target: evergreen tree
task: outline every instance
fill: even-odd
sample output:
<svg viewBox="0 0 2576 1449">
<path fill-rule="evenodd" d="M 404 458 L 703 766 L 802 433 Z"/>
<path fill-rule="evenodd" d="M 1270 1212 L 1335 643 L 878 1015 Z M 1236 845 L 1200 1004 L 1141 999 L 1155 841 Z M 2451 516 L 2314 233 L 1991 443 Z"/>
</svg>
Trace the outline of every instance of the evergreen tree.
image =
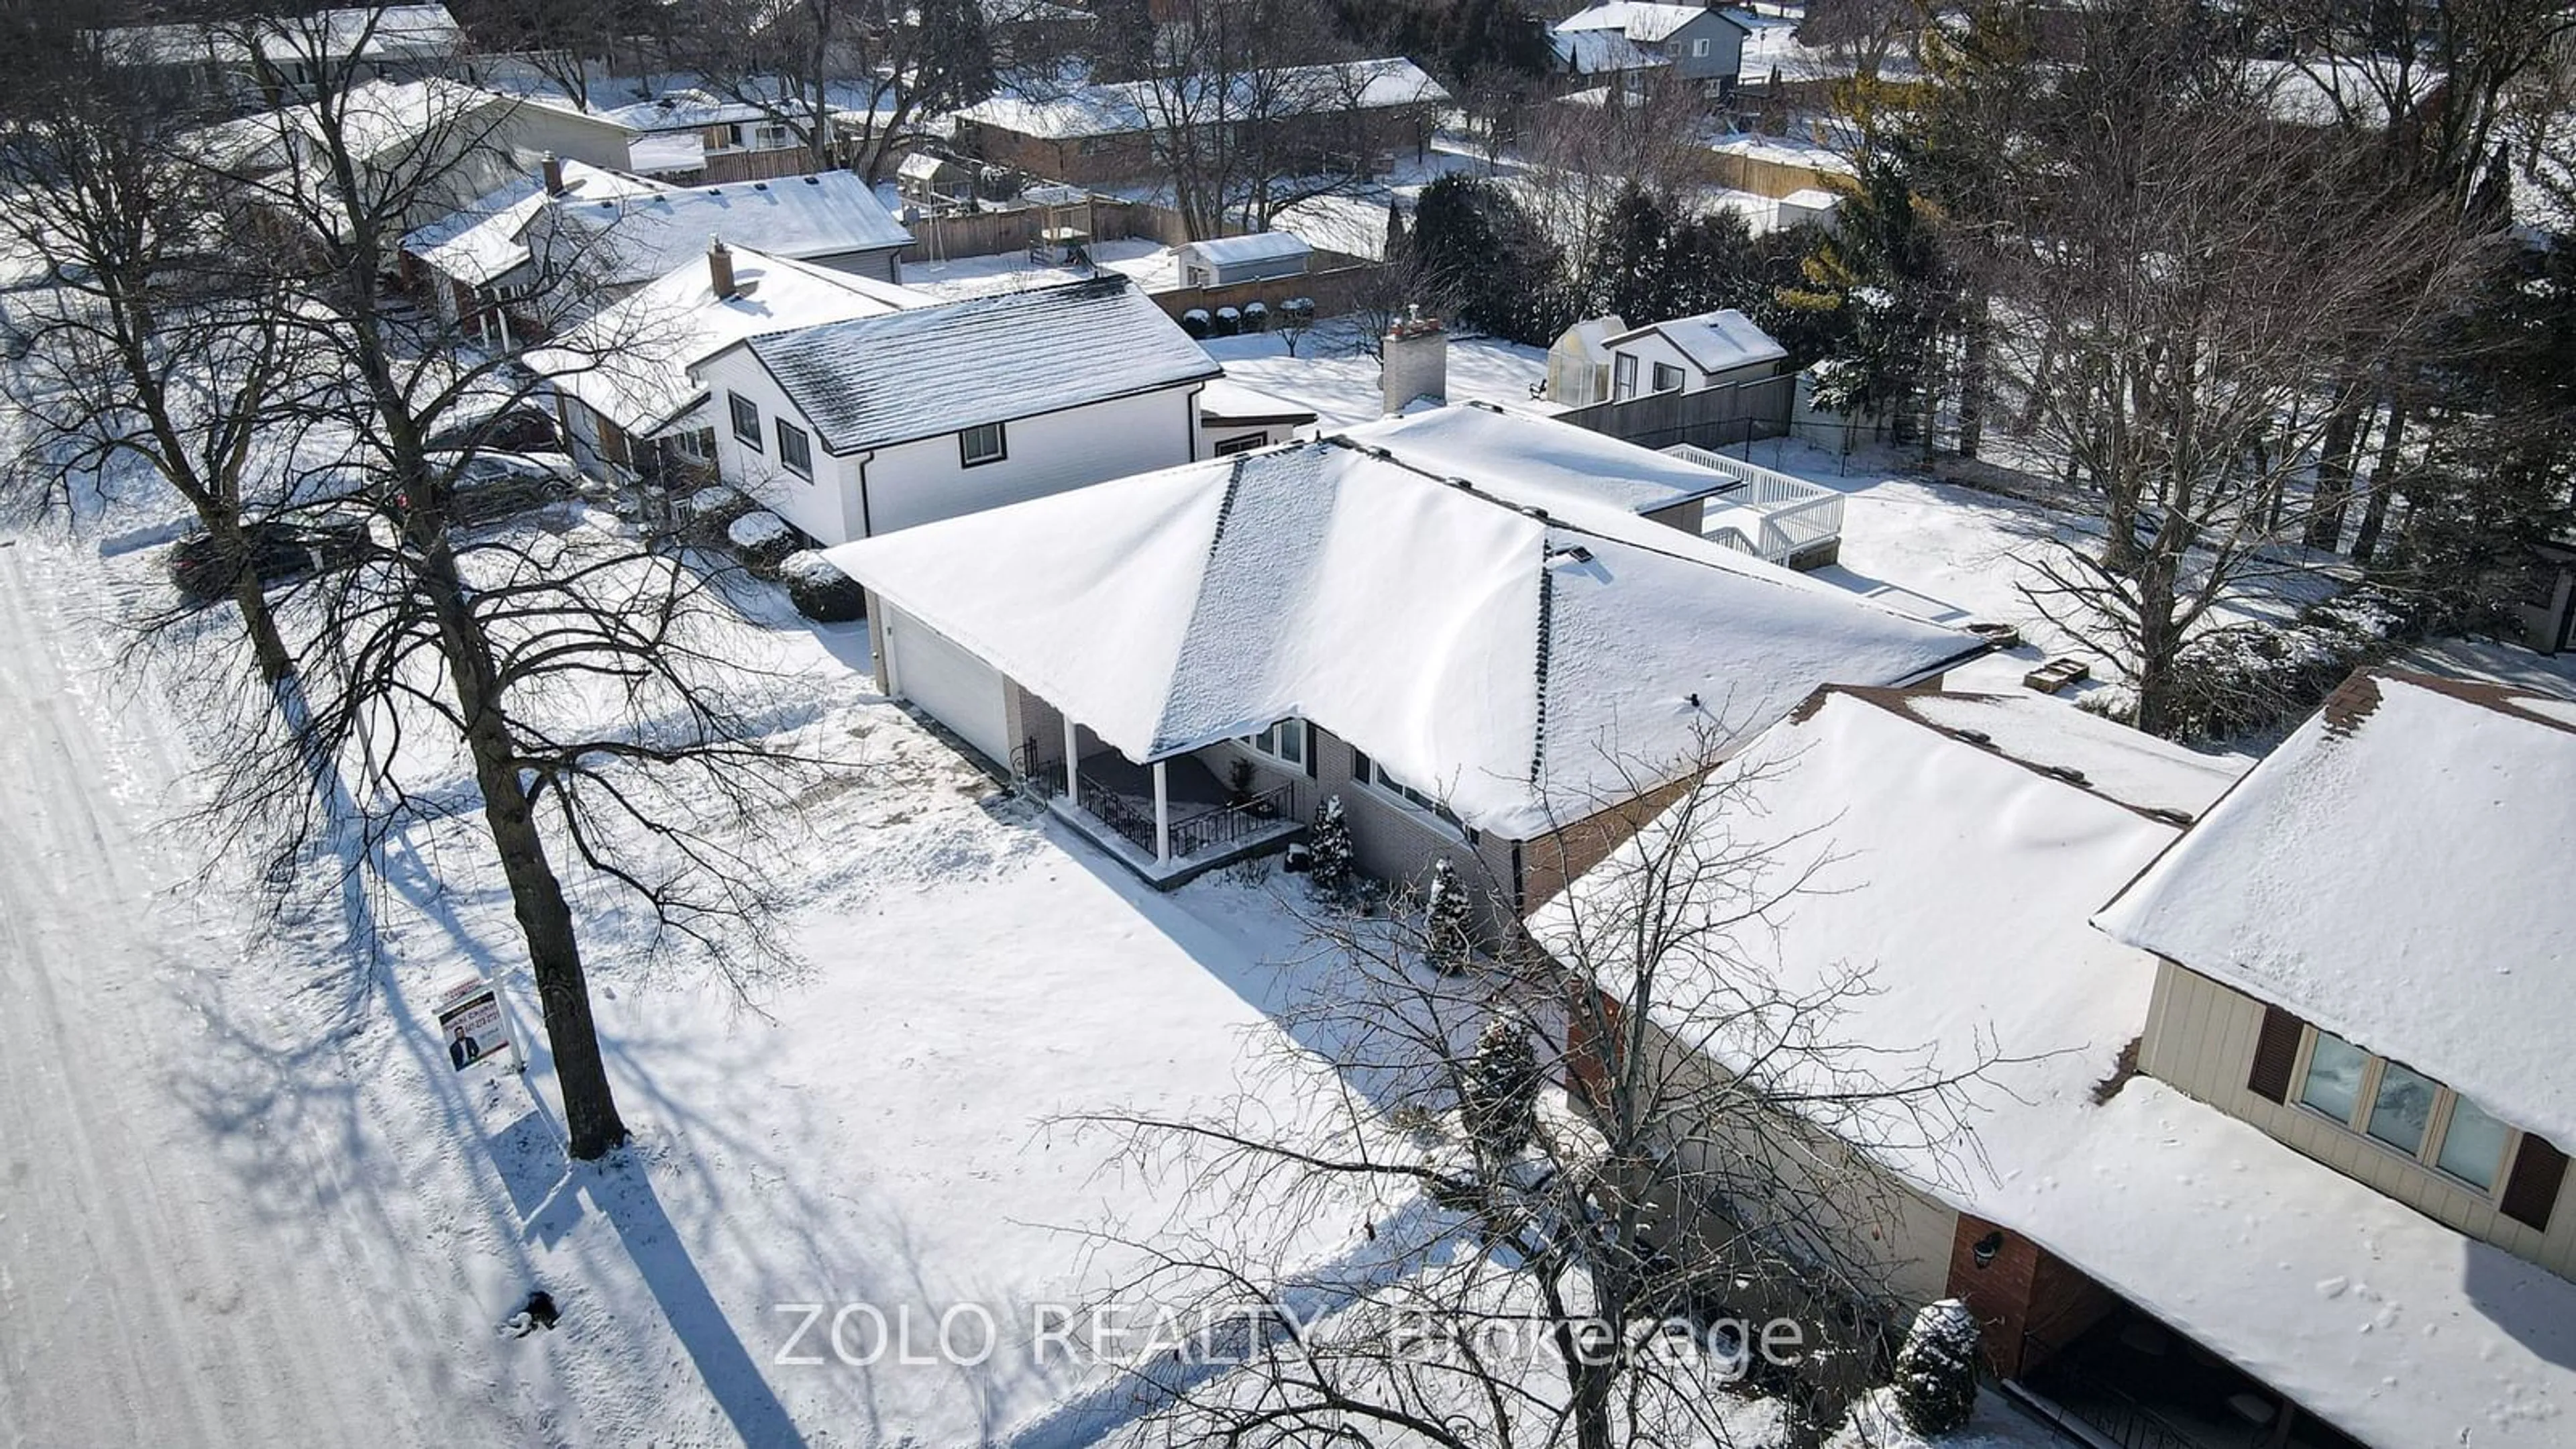
<svg viewBox="0 0 2576 1449">
<path fill-rule="evenodd" d="M 1594 274 L 1589 280 L 1587 313 L 1616 315 L 1635 327 L 1689 314 L 1675 308 L 1679 268 L 1672 254 L 1673 218 L 1662 200 L 1633 181 L 1627 183 L 1601 218 L 1591 250 Z"/>
<path fill-rule="evenodd" d="M 1357 870 L 1354 845 L 1341 800 L 1337 794 L 1324 799 L 1311 829 L 1309 874 L 1317 891 L 1329 899 L 1338 901 L 1349 898 L 1356 886 Z"/>
<path fill-rule="evenodd" d="M 1449 860 L 1436 860 L 1425 900 L 1425 948 L 1428 961 L 1443 974 L 1457 975 L 1465 970 L 1473 955 L 1473 932 L 1467 891 Z"/>
<path fill-rule="evenodd" d="M 1977 1320 L 1964 1302 L 1951 1298 L 1927 1305 L 1917 1314 L 1896 1359 L 1893 1386 L 1898 1413 L 1910 1430 L 1927 1437 L 1953 1433 L 1967 1424 L 1976 1405 L 1982 1336 Z"/>
<path fill-rule="evenodd" d="M 1461 1104 L 1463 1123 L 1482 1161 L 1492 1166 L 1514 1160 L 1535 1138 L 1537 1102 L 1546 1081 L 1526 1026 L 1513 1018 L 1499 1016 L 1484 1028 L 1466 1065 Z"/>
<path fill-rule="evenodd" d="M 1421 192 L 1413 217 L 1412 252 L 1435 299 L 1461 321 L 1511 341 L 1546 347 L 1571 322 L 1574 309 L 1564 282 L 1561 251 L 1510 190 L 1483 178 L 1452 175 L 1435 180 Z"/>
</svg>

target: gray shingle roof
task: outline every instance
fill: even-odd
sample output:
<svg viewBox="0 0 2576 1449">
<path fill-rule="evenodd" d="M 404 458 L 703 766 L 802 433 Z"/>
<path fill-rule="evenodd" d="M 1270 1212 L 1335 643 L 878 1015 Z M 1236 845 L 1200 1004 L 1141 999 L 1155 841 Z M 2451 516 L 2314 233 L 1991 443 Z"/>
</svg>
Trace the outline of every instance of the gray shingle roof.
<svg viewBox="0 0 2576 1449">
<path fill-rule="evenodd" d="M 771 334 L 744 343 L 816 429 L 827 451 L 845 453 L 958 431 L 975 424 L 1011 420 L 1221 374 L 1219 366 L 1144 294 L 1115 276 Z"/>
</svg>

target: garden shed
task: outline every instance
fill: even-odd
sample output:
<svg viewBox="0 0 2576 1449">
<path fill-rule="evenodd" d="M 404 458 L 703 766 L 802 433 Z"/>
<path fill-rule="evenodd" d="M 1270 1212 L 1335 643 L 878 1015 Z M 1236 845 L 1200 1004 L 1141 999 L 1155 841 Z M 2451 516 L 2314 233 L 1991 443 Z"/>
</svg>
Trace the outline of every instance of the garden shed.
<svg viewBox="0 0 2576 1449">
<path fill-rule="evenodd" d="M 1263 232 L 1187 243 L 1176 249 L 1176 262 L 1183 287 L 1210 287 L 1299 275 L 1306 271 L 1311 249 L 1301 238 L 1282 232 Z"/>
</svg>

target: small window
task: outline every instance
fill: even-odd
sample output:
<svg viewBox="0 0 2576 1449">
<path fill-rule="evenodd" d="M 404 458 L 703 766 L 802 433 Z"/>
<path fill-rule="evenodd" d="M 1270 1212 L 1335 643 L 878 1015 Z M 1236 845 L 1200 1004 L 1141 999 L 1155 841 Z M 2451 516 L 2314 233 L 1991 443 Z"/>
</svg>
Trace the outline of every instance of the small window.
<svg viewBox="0 0 2576 1449">
<path fill-rule="evenodd" d="M 812 464 L 809 439 L 806 432 L 781 418 L 776 423 L 779 457 L 785 468 L 801 477 L 812 478 Z"/>
<path fill-rule="evenodd" d="M 727 394 L 733 431 L 736 438 L 754 451 L 760 451 L 763 446 L 760 423 L 760 414 L 756 405 L 748 399 L 738 394 Z"/>
<path fill-rule="evenodd" d="M 1696 58 L 1706 58 L 1711 52 L 1711 42 L 1705 38 L 1698 38 L 1693 40 L 1691 53 Z"/>
<path fill-rule="evenodd" d="M 2350 1125 L 2359 1103 L 2362 1079 L 2368 1060 L 2365 1052 L 2340 1038 L 2320 1031 L 2315 1038 L 2300 1102 L 2343 1124 Z"/>
<path fill-rule="evenodd" d="M 2483 1191 L 2492 1189 L 2498 1177 L 2511 1130 L 2466 1098 L 2456 1097 L 2436 1163 L 2442 1171 Z"/>
<path fill-rule="evenodd" d="M 701 462 L 711 461 L 714 457 L 715 435 L 713 428 L 687 430 L 671 436 L 673 449 L 681 456 L 692 461 Z"/>
<path fill-rule="evenodd" d="M 1212 449 L 1213 456 L 1225 456 L 1255 450 L 1268 445 L 1267 433 L 1263 432 L 1245 435 L 1217 442 Z"/>
<path fill-rule="evenodd" d="M 1652 390 L 1657 393 L 1679 390 L 1683 386 L 1684 378 L 1681 368 L 1659 363 L 1654 365 L 1652 372 Z"/>
<path fill-rule="evenodd" d="M 960 433 L 961 460 L 964 466 L 970 467 L 1001 460 L 1007 456 L 1004 425 L 1000 423 L 977 424 Z"/>
<path fill-rule="evenodd" d="M 1453 826 L 1461 825 L 1459 819 L 1434 796 L 1400 781 L 1372 759 L 1369 763 L 1369 780 L 1373 786 L 1390 794 L 1413 808 L 1433 815 Z"/>
<path fill-rule="evenodd" d="M 786 148 L 793 143 L 790 129 L 787 125 L 779 123 L 763 123 L 756 128 L 753 141 L 754 148 L 766 150 Z"/>
<path fill-rule="evenodd" d="M 2439 1088 L 2433 1081 L 2394 1062 L 2383 1062 L 2367 1125 L 2368 1135 L 2410 1156 L 2419 1155 L 2426 1141 Z"/>
<path fill-rule="evenodd" d="M 1637 358 L 1628 354 L 1619 354 L 1614 356 L 1612 397 L 1614 401 L 1624 401 L 1635 397 L 1637 390 Z"/>
<path fill-rule="evenodd" d="M 1307 761 L 1308 736 L 1306 722 L 1292 719 L 1275 723 L 1258 734 L 1247 738 L 1247 742 L 1255 751 L 1302 769 Z"/>
</svg>

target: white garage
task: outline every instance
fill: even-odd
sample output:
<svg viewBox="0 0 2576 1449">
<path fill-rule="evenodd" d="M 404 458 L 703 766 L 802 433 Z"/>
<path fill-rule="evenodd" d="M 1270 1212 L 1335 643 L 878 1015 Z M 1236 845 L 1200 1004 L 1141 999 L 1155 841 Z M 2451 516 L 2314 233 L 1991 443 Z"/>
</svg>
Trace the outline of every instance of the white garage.
<svg viewBox="0 0 2576 1449">
<path fill-rule="evenodd" d="M 1007 722 L 1004 681 L 1001 674 L 934 630 L 880 600 L 889 689 L 897 697 L 912 702 L 998 764 L 1008 766 L 1013 755 Z"/>
</svg>

